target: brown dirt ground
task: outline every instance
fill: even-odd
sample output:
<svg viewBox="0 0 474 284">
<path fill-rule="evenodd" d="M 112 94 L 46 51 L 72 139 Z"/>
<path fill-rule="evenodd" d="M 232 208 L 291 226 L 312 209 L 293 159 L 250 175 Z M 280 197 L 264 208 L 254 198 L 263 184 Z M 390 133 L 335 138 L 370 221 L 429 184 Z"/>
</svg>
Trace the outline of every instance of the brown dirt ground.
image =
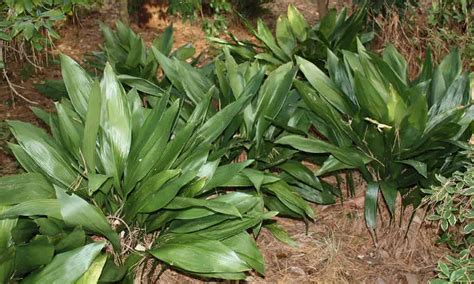
<svg viewBox="0 0 474 284">
<path fill-rule="evenodd" d="M 267 268 L 266 277 L 251 275 L 247 280 L 252 283 L 409 283 L 425 282 L 433 276 L 437 260 L 446 253 L 446 249 L 435 245 L 437 229 L 430 224 L 422 223 L 422 212 L 418 212 L 405 238 L 408 211 L 402 218 L 402 226 L 398 226 L 398 221 L 389 224 L 388 213 L 382 209 L 383 218 L 379 220 L 380 228 L 376 231 L 377 247 L 364 223 L 363 212 L 363 190 L 358 190 L 357 197 L 332 206 L 313 206 L 317 216 L 316 220 L 306 228 L 303 222 L 280 218 L 279 221 L 297 243 L 298 247 L 292 247 L 282 244 L 265 231 L 259 236 L 258 243 L 264 254 Z M 5 81 L 0 79 L 0 176 L 18 172 L 18 165 L 6 150 L 6 142 L 12 139 L 5 126 L 5 120 L 21 120 L 40 124 L 29 108 L 34 105 L 51 110 L 54 106 L 52 101 L 38 93 L 32 85 L 45 79 L 56 79 L 60 77 L 59 67 L 53 64 L 37 70 L 28 80 L 21 81 L 20 70 L 15 64 L 10 64 L 8 75 L 21 94 L 38 104 L 31 104 L 12 96 Z M 65 24 L 58 30 L 62 38 L 56 42 L 56 51 L 52 53 L 57 58 L 57 53 L 62 52 L 80 61 L 85 53 L 99 49 L 102 39 L 99 27 L 99 20 L 111 25 L 119 15 L 112 9 L 105 11 L 90 13 L 80 18 L 79 22 Z M 197 51 L 208 55 L 214 53 L 213 49 L 205 39 L 199 21 L 192 23 L 182 23 L 179 19 L 171 18 L 175 31 L 175 47 L 190 42 L 196 47 Z M 315 4 L 307 0 L 278 0 L 267 5 L 268 11 L 263 17 L 271 26 L 277 16 L 286 13 L 286 8 L 289 3 L 294 3 L 312 23 L 317 20 L 318 15 Z M 132 26 L 148 43 L 167 26 L 167 22 L 154 22 L 147 28 Z M 159 280 L 164 283 L 196 283 L 201 281 L 167 270 Z M 244 28 L 233 19 L 230 30 L 241 38 L 249 37 Z M 340 7 L 343 1 L 332 1 L 331 5 Z M 359 181 L 359 188 L 364 186 Z"/>
</svg>

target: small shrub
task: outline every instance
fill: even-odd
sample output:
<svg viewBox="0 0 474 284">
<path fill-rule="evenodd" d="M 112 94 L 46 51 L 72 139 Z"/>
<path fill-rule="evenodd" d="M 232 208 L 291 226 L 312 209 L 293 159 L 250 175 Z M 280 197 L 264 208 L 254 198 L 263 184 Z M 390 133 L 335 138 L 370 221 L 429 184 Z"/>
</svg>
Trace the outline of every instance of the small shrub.
<svg viewBox="0 0 474 284">
<path fill-rule="evenodd" d="M 474 239 L 473 235 L 474 229 L 474 189 L 474 152 L 471 147 L 466 160 L 466 172 L 455 172 L 449 179 L 442 176 L 437 176 L 440 185 L 422 190 L 426 195 L 423 199 L 423 204 L 431 208 L 428 220 L 437 222 L 440 226 L 442 237 L 441 241 L 448 244 L 453 252 L 453 256 L 446 256 L 446 258 L 439 261 L 437 269 L 438 273 L 438 279 L 430 281 L 433 283 L 452 283 L 456 282 L 469 283 L 474 281 L 474 259 L 472 256 L 472 251 L 474 244 Z"/>
</svg>

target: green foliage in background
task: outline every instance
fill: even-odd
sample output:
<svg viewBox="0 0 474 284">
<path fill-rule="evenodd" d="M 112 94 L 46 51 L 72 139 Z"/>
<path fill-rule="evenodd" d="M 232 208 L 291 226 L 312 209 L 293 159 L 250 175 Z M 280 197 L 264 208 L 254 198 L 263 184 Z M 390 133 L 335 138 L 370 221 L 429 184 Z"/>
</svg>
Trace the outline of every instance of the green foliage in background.
<svg viewBox="0 0 474 284">
<path fill-rule="evenodd" d="M 211 15 L 213 18 L 203 18 L 202 28 L 207 35 L 216 35 L 227 29 L 228 25 L 226 17 L 234 11 L 236 11 L 244 15 L 254 15 L 262 10 L 261 5 L 272 0 L 253 0 L 249 1 L 235 0 L 170 0 L 169 5 L 168 12 L 172 14 L 177 14 L 189 20 L 192 20 L 200 16 L 207 15 Z"/>
<path fill-rule="evenodd" d="M 55 30 L 55 23 L 64 20 L 67 16 L 72 14 L 77 7 L 88 7 L 97 1 L 89 0 L 35 0 L 37 1 L 29 0 L 18 1 L 12 0 L 5 0 L 0 3 L 0 41 L 6 41 L 7 43 L 13 41 L 24 42 L 28 44 L 24 52 L 28 53 L 41 51 L 53 42 L 51 41 L 60 37 Z M 0 68 L 3 68 L 3 58 L 0 58 Z"/>
<path fill-rule="evenodd" d="M 233 53 L 237 55 L 243 60 L 258 60 L 275 67 L 291 61 L 295 61 L 295 56 L 303 57 L 323 68 L 326 61 L 326 50 L 329 49 L 338 55 L 343 50 L 356 50 L 356 37 L 360 37 L 365 44 L 373 38 L 373 33 L 363 33 L 366 19 L 366 8 L 362 7 L 355 11 L 352 15 L 348 16 L 345 8 L 338 14 L 335 9 L 330 10 L 326 16 L 319 22 L 313 26 L 309 24 L 295 6 L 291 5 L 288 8 L 287 16 L 280 16 L 276 24 L 275 37 L 266 24 L 261 20 L 258 21 L 256 30 L 247 22 L 247 26 L 249 30 L 255 37 L 258 41 L 258 46 L 252 43 L 239 41 L 235 36 L 231 35 L 234 41 L 230 42 L 221 39 L 213 38 L 214 42 L 227 45 Z"/>
<path fill-rule="evenodd" d="M 453 283 L 457 282 L 470 283 L 474 281 L 474 260 L 472 253 L 474 242 L 473 231 L 474 233 L 474 151 L 471 147 L 467 154 L 466 165 L 466 172 L 455 172 L 449 179 L 439 175 L 436 177 L 441 185 L 422 190 L 426 195 L 423 200 L 423 204 L 429 206 L 430 210 L 430 214 L 427 218 L 427 220 L 438 222 L 441 229 L 441 236 L 440 241 L 449 245 L 453 254 L 439 261 L 437 269 L 438 271 L 437 279 L 430 281 L 432 283 Z"/>
<path fill-rule="evenodd" d="M 367 183 L 365 206 L 365 218 L 369 228 L 375 228 L 378 202 L 380 194 L 391 213 L 395 215 L 395 202 L 401 196 L 404 206 L 412 204 L 415 208 L 420 204 L 422 194 L 419 188 L 426 188 L 435 182 L 435 174 L 449 174 L 464 167 L 465 156 L 460 151 L 469 147 L 467 143 L 472 134 L 473 108 L 470 96 L 469 75 L 463 71 L 459 55 L 455 50 L 436 67 L 429 56 L 425 60 L 422 71 L 414 81 L 407 78 L 407 63 L 392 45 L 385 48 L 381 56 L 371 53 L 360 44 L 357 53 L 344 51 L 342 60 L 328 50 L 328 76 L 314 64 L 302 58 L 298 58 L 298 64 L 307 81 L 295 81 L 296 87 L 306 103 L 309 115 L 320 139 L 305 135 L 286 136 L 275 142 L 315 155 L 330 155 L 315 174 L 321 176 L 343 169 L 358 169 Z"/>
<path fill-rule="evenodd" d="M 140 81 L 143 86 L 149 85 L 153 86 L 158 83 L 157 77 L 158 63 L 152 53 L 150 48 L 146 46 L 142 38 L 129 27 L 125 25 L 120 21 L 116 21 L 116 30 L 114 31 L 102 23 L 101 28 L 104 38 L 104 49 L 101 51 L 96 51 L 86 55 L 84 60 L 88 68 L 93 75 L 102 73 L 108 61 L 111 66 L 117 75 L 124 81 Z M 166 55 L 171 57 L 175 57 L 181 60 L 190 60 L 194 64 L 198 62 L 200 56 L 194 57 L 195 49 L 189 44 L 183 45 L 173 50 L 173 26 L 168 26 L 164 31 L 153 40 L 152 45 Z M 67 96 L 67 92 L 62 79 L 58 80 L 48 80 L 34 86 L 39 92 L 55 100 L 59 100 L 62 97 Z"/>
</svg>

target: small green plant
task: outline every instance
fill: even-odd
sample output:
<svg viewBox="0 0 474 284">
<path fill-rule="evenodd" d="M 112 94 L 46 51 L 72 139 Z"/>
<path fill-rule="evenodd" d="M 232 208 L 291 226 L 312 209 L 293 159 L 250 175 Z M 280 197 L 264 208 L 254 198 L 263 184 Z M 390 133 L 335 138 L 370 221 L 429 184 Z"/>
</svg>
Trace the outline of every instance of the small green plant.
<svg viewBox="0 0 474 284">
<path fill-rule="evenodd" d="M 438 273 L 438 279 L 430 281 L 433 283 L 454 283 L 458 282 L 467 283 L 474 281 L 474 259 L 471 254 L 474 244 L 474 239 L 473 235 L 474 229 L 474 150 L 471 148 L 468 153 L 465 172 L 455 172 L 449 179 L 441 176 L 436 177 L 440 184 L 439 186 L 434 186 L 428 189 L 423 189 L 423 193 L 427 195 L 423 199 L 423 204 L 429 206 L 431 213 L 426 220 L 438 222 L 443 236 L 443 242 L 449 244 L 454 256 L 446 256 L 446 258 L 439 261 L 437 269 Z"/>
<path fill-rule="evenodd" d="M 275 67 L 294 60 L 296 55 L 303 57 L 323 68 L 326 61 L 326 51 L 328 48 L 335 53 L 339 55 L 342 50 L 355 50 L 357 37 L 361 37 L 363 42 L 367 44 L 373 37 L 373 33 L 363 33 L 366 17 L 366 11 L 365 7 L 361 7 L 355 11 L 352 15 L 348 16 L 345 8 L 338 15 L 335 9 L 330 10 L 326 16 L 318 23 L 311 27 L 294 5 L 289 5 L 288 9 L 287 16 L 280 16 L 276 24 L 276 31 L 274 36 L 266 25 L 262 20 L 258 21 L 256 31 L 247 21 L 246 23 L 249 30 L 259 42 L 258 46 L 252 43 L 239 41 L 236 37 L 232 35 L 233 42 L 228 42 L 224 40 L 213 38 L 215 42 L 229 46 L 233 54 L 237 55 L 244 60 L 258 60 Z"/>
</svg>

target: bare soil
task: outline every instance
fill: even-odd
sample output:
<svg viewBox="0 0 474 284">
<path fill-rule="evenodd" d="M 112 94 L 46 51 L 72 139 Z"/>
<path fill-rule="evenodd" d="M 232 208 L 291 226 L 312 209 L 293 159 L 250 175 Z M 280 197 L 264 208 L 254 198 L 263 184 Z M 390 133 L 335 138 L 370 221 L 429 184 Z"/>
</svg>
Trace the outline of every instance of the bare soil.
<svg viewBox="0 0 474 284">
<path fill-rule="evenodd" d="M 381 209 L 380 227 L 375 233 L 375 240 L 366 227 L 363 216 L 364 197 L 363 182 L 359 180 L 357 197 L 331 206 L 312 206 L 317 213 L 316 221 L 307 226 L 301 221 L 280 218 L 279 221 L 297 243 L 297 247 L 290 247 L 276 240 L 268 232 L 263 231 L 257 240 L 265 257 L 267 271 L 265 277 L 258 275 L 250 275 L 247 281 L 253 283 L 422 283 L 433 277 L 437 260 L 447 252 L 445 248 L 435 245 L 437 228 L 423 222 L 423 212 L 418 212 L 412 225 L 407 230 L 407 221 L 411 212 L 407 210 L 401 218 L 401 227 L 398 219 L 391 222 L 388 213 Z M 18 165 L 7 149 L 7 142 L 13 140 L 5 125 L 5 120 L 16 120 L 27 121 L 41 125 L 29 108 L 34 106 L 50 110 L 54 108 L 53 102 L 36 91 L 32 85 L 46 79 L 60 79 L 60 70 L 57 64 L 50 63 L 34 73 L 25 81 L 21 81 L 21 64 L 8 64 L 8 75 L 11 82 L 16 84 L 18 93 L 36 103 L 31 104 L 13 95 L 4 79 L 0 79 L 0 176 L 11 174 L 19 171 Z M 50 54 L 55 59 L 59 53 L 64 53 L 81 62 L 84 53 L 100 49 L 102 38 L 99 26 L 100 21 L 112 26 L 118 15 L 113 6 L 108 9 L 83 15 L 79 21 L 65 23 L 59 30 L 61 37 L 56 43 L 56 50 Z M 175 47 L 191 42 L 198 51 L 210 56 L 216 51 L 206 40 L 199 21 L 183 23 L 180 19 L 171 17 L 164 21 L 151 22 L 145 27 L 132 26 L 148 43 L 172 21 L 175 32 Z M 318 17 L 316 4 L 308 0 L 277 0 L 266 5 L 267 12 L 261 16 L 271 27 L 278 15 L 286 13 L 287 5 L 292 2 L 302 11 L 310 22 L 315 22 Z M 203 282 L 168 269 L 159 279 L 164 283 L 192 283 Z M 250 37 L 238 21 L 231 19 L 230 30 L 241 38 Z M 341 7 L 343 1 L 332 1 L 330 5 Z"/>
</svg>

